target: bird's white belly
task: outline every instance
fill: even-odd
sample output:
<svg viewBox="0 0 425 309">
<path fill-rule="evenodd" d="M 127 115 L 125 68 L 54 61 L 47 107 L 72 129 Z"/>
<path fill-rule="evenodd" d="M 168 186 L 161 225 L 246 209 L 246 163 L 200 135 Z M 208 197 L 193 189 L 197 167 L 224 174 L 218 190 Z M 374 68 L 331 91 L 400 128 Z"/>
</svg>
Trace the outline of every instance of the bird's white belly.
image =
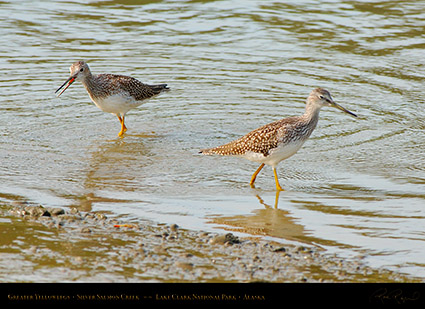
<svg viewBox="0 0 425 309">
<path fill-rule="evenodd" d="M 91 97 L 92 100 L 98 108 L 105 112 L 115 114 L 120 114 L 122 115 L 126 113 L 131 109 L 136 107 L 139 105 L 137 101 L 133 99 L 129 96 L 125 96 L 121 94 L 117 94 L 102 98 L 95 98 Z"/>
<path fill-rule="evenodd" d="M 288 144 L 278 146 L 278 147 L 271 150 L 269 155 L 265 156 L 261 153 L 249 152 L 245 153 L 242 157 L 251 161 L 262 163 L 272 166 L 276 166 L 281 161 L 290 157 L 296 153 L 301 147 L 304 143 L 304 140 L 300 140 L 298 141 L 292 142 Z"/>
</svg>

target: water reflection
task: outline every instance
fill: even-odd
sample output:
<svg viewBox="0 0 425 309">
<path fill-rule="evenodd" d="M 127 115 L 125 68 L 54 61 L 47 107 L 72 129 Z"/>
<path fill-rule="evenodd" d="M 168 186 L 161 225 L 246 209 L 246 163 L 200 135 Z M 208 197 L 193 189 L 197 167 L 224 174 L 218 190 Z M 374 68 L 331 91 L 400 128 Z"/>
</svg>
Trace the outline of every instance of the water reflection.
<svg viewBox="0 0 425 309">
<path fill-rule="evenodd" d="M 255 193 L 255 196 L 262 207 L 254 210 L 249 214 L 245 215 L 225 216 L 218 216 L 211 219 L 211 223 L 220 224 L 227 230 L 235 231 L 249 234 L 281 238 L 310 244 L 314 244 L 316 240 L 308 235 L 303 225 L 296 223 L 296 221 L 290 213 L 286 210 L 284 210 L 285 204 L 281 208 L 277 208 L 281 191 L 276 191 L 274 204 L 269 204 L 263 199 L 259 193 Z"/>
<path fill-rule="evenodd" d="M 139 134 L 127 134 L 125 139 L 119 138 L 103 141 L 97 141 L 90 147 L 91 153 L 86 170 L 84 172 L 85 176 L 83 181 L 84 194 L 75 198 L 79 208 L 84 211 L 89 211 L 93 210 L 93 205 L 97 203 L 116 203 L 117 205 L 132 202 L 130 198 L 120 198 L 104 196 L 109 192 L 125 192 L 141 190 L 140 183 L 140 178 L 146 177 L 143 172 L 144 168 L 150 165 L 150 159 L 153 155 L 150 150 L 148 140 L 158 138 L 158 135 L 151 133 L 141 133 Z"/>
<path fill-rule="evenodd" d="M 280 192 L 280 190 L 276 190 L 275 200 L 274 204 L 274 208 L 277 209 L 278 207 L 279 198 L 281 190 Z M 271 208 L 271 206 L 270 206 L 264 202 L 264 201 L 260 196 L 259 194 L 256 194 L 256 196 L 258 199 L 260 203 L 261 204 L 265 206 L 267 208 Z"/>
</svg>

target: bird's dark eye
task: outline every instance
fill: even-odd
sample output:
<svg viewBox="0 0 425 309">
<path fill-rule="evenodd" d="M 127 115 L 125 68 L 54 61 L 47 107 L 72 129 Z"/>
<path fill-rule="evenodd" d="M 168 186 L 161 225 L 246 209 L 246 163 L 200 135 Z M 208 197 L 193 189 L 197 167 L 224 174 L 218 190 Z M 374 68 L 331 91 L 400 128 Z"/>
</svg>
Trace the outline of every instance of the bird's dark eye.
<svg viewBox="0 0 425 309">
<path fill-rule="evenodd" d="M 326 99 L 321 95 L 318 97 L 321 99 Z"/>
<path fill-rule="evenodd" d="M 80 72 L 83 72 L 84 70 L 84 68 L 82 68 L 81 67 Z"/>
</svg>

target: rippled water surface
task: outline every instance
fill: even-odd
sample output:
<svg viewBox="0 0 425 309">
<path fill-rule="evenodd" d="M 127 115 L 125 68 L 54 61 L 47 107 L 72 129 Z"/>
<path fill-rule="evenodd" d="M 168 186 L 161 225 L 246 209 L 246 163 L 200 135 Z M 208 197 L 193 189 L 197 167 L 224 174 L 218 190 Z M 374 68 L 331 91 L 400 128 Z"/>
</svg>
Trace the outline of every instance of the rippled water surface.
<svg viewBox="0 0 425 309">
<path fill-rule="evenodd" d="M 425 278 L 425 131 L 424 92 L 425 2 L 421 1 L 235 1 L 0 1 L 0 200 L 4 202 L 25 201 L 49 206 L 78 207 L 83 211 L 103 211 L 166 223 L 176 223 L 184 228 L 258 235 L 276 240 L 313 244 L 345 257 L 360 257 L 373 266 L 382 266 L 414 277 Z M 200 156 L 198 150 L 230 141 L 268 122 L 303 113 L 305 100 L 311 90 L 319 86 L 328 89 L 337 102 L 360 116 L 353 118 L 335 109 L 323 108 L 318 126 L 310 139 L 297 154 L 279 165 L 280 184 L 286 189 L 276 197 L 272 170 L 266 167 L 257 178 L 255 190 L 248 185 L 249 180 L 258 165 L 243 159 Z M 94 73 L 114 73 L 130 75 L 146 83 L 168 83 L 170 90 L 127 114 L 126 123 L 129 130 L 124 138 L 118 138 L 119 123 L 115 116 L 102 112 L 93 105 L 81 84 L 75 82 L 59 99 L 53 93 L 69 76 L 69 67 L 75 60 L 86 60 Z"/>
</svg>

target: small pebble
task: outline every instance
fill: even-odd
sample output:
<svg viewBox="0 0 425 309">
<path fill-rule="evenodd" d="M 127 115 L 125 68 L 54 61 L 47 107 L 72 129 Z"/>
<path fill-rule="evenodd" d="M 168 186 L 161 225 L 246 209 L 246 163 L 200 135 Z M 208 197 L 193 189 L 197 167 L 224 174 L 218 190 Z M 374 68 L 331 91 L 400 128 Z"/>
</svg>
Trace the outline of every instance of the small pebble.
<svg viewBox="0 0 425 309">
<path fill-rule="evenodd" d="M 181 268 L 185 270 L 192 270 L 194 265 L 191 263 L 184 262 L 178 261 L 177 260 L 174 264 L 174 266 Z"/>
<path fill-rule="evenodd" d="M 74 207 L 73 206 L 70 210 L 70 214 L 80 215 L 80 213 L 78 209 Z"/>
<path fill-rule="evenodd" d="M 96 219 L 101 220 L 105 220 L 107 219 L 106 215 L 105 215 L 101 213 L 96 213 L 95 215 Z"/>
<path fill-rule="evenodd" d="M 218 235 L 209 240 L 210 244 L 231 244 L 240 243 L 239 238 L 235 236 L 231 233 L 228 233 L 224 235 Z"/>
<path fill-rule="evenodd" d="M 82 233 L 90 233 L 93 231 L 88 227 L 84 227 L 80 230 L 81 232 Z"/>
</svg>

